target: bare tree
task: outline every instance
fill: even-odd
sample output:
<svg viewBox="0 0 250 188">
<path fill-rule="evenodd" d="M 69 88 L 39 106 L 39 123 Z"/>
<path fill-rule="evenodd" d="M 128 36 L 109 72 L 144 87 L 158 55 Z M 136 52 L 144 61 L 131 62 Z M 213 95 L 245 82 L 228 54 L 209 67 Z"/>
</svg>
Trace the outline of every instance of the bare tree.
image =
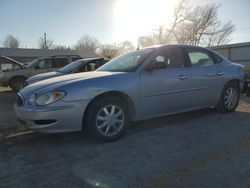
<svg viewBox="0 0 250 188">
<path fill-rule="evenodd" d="M 164 26 L 160 26 L 152 31 L 150 35 L 147 35 L 139 37 L 138 40 L 137 40 L 140 47 L 145 47 L 154 45 L 163 44 L 169 43 L 167 36 L 168 35 L 168 31 Z"/>
<path fill-rule="evenodd" d="M 115 44 L 106 44 L 102 45 L 98 48 L 97 52 L 100 56 L 108 58 L 113 58 L 119 55 L 119 49 L 117 45 L 118 44 L 113 43 Z"/>
<path fill-rule="evenodd" d="M 135 49 L 135 47 L 131 41 L 125 40 L 127 41 L 124 41 L 118 44 L 120 45 L 118 45 L 120 49 L 120 54 L 119 55 L 127 53 L 131 51 L 134 51 Z"/>
<path fill-rule="evenodd" d="M 139 46 L 140 47 L 144 47 L 151 46 L 155 44 L 156 44 L 156 40 L 154 39 L 154 35 L 151 34 L 151 35 L 140 36 L 137 41 Z"/>
<path fill-rule="evenodd" d="M 185 44 L 198 45 L 208 46 L 216 44 L 217 45 L 228 42 L 230 36 L 234 30 L 234 26 L 231 22 L 223 23 L 218 20 L 217 13 L 220 6 L 216 4 L 212 3 L 201 7 L 199 6 L 193 9 L 188 11 L 188 19 L 183 22 L 176 27 L 173 31 L 175 37 L 177 42 Z"/>
<path fill-rule="evenodd" d="M 20 44 L 20 42 L 17 38 L 12 35 L 8 35 L 5 39 L 3 43 L 3 46 L 7 48 L 18 48 Z"/>
<path fill-rule="evenodd" d="M 230 36 L 234 30 L 235 26 L 231 22 L 223 23 L 219 21 L 217 15 L 220 5 L 214 3 L 203 6 L 198 6 L 193 8 L 187 7 L 187 0 L 180 0 L 179 4 L 175 8 L 173 19 L 173 21 L 169 28 L 161 26 L 150 35 L 143 36 L 138 38 L 139 45 L 143 47 L 146 46 L 158 44 L 163 44 L 176 43 L 180 44 L 201 45 L 206 46 L 215 45 L 219 45 L 230 41 Z"/>
<path fill-rule="evenodd" d="M 94 37 L 89 35 L 84 35 L 84 36 L 80 38 L 78 42 L 76 44 L 74 48 L 77 50 L 84 50 L 91 51 L 95 52 L 98 47 L 99 47 L 99 43 L 97 39 L 97 38 Z"/>
<path fill-rule="evenodd" d="M 44 33 L 44 37 L 40 37 L 39 40 L 39 41 L 38 45 L 40 49 L 51 49 L 53 46 L 53 40 L 47 38 L 46 33 Z"/>
<path fill-rule="evenodd" d="M 70 50 L 70 49 L 69 45 L 68 47 L 63 45 L 53 45 L 53 49 L 62 50 Z"/>
<path fill-rule="evenodd" d="M 124 41 L 120 43 L 107 44 L 101 45 L 97 51 L 98 54 L 104 57 L 109 58 L 113 58 L 128 52 L 135 50 L 135 48 L 131 41 Z"/>
<path fill-rule="evenodd" d="M 149 35 L 142 36 L 138 38 L 138 43 L 140 47 L 144 47 L 153 45 L 162 44 L 177 43 L 175 42 L 177 41 L 172 39 L 175 38 L 174 33 L 174 31 L 178 25 L 191 18 L 190 17 L 188 12 L 189 8 L 185 8 L 187 7 L 187 1 L 185 0 L 180 0 L 176 7 L 175 8 L 173 18 L 173 20 L 169 28 L 167 28 L 162 25 L 157 28 L 153 30 L 153 32 Z"/>
<path fill-rule="evenodd" d="M 213 46 L 223 44 L 230 42 L 231 39 L 230 36 L 233 32 L 235 29 L 234 24 L 233 26 L 231 22 L 229 22 L 223 25 L 221 22 L 217 22 L 219 23 L 216 23 L 211 33 L 209 34 L 210 33 L 206 34 L 209 36 L 203 42 L 204 44 L 202 45 L 207 46 Z"/>
</svg>

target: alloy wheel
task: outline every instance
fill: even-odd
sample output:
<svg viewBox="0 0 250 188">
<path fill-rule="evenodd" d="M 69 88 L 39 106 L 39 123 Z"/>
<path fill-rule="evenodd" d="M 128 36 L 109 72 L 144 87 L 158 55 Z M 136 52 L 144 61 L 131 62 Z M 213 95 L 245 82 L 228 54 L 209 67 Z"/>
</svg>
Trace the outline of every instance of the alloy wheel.
<svg viewBox="0 0 250 188">
<path fill-rule="evenodd" d="M 238 97 L 236 89 L 232 87 L 231 87 L 227 88 L 227 89 L 224 96 L 224 103 L 226 108 L 229 109 L 229 110 L 234 108 L 237 103 L 237 99 Z"/>
<path fill-rule="evenodd" d="M 122 129 L 124 125 L 125 121 L 125 115 L 123 111 L 119 106 L 115 105 L 111 104 L 113 105 L 107 105 L 100 109 L 98 113 L 97 112 L 96 123 L 96 127 L 99 133 L 100 133 L 105 136 L 113 136 L 119 133 Z"/>
</svg>

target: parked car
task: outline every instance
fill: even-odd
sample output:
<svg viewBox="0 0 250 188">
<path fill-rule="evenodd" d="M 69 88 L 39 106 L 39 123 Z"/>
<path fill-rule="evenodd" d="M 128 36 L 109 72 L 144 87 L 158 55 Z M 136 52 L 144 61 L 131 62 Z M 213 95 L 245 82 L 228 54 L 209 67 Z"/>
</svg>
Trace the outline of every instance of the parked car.
<svg viewBox="0 0 250 188">
<path fill-rule="evenodd" d="M 105 64 L 105 63 L 109 61 L 108 59 L 100 58 L 84 58 L 86 59 L 81 59 L 73 62 L 61 68 L 56 71 L 40 74 L 36 75 L 31 77 L 26 80 L 26 85 L 32 84 L 38 81 L 59 76 L 67 75 L 68 74 L 85 72 L 89 71 L 93 71 Z"/>
<path fill-rule="evenodd" d="M 25 80 L 30 77 L 38 74 L 52 71 L 56 70 L 76 60 L 82 58 L 79 56 L 74 56 L 76 55 L 72 56 L 55 56 L 38 58 L 34 60 L 26 66 L 20 66 L 18 69 L 8 70 L 0 73 L 0 86 L 8 87 L 9 86 L 14 92 L 18 91 L 23 87 L 24 83 Z"/>
<path fill-rule="evenodd" d="M 0 72 L 12 71 L 21 69 L 22 67 L 23 69 L 23 65 L 19 62 L 11 58 L 5 56 L 1 56 L 0 59 Z"/>
<path fill-rule="evenodd" d="M 243 86 L 244 72 L 244 66 L 230 62 L 223 57 L 212 51 L 204 48 L 192 46 L 178 45 L 164 45 L 166 46 L 151 47 L 129 53 L 114 59 L 110 61 L 95 71 L 69 75 L 49 79 L 32 84 L 26 87 L 19 92 L 15 107 L 17 117 L 31 129 L 39 132 L 50 133 L 76 131 L 81 131 L 86 125 L 94 137 L 107 141 L 112 141 L 121 137 L 126 131 L 131 121 L 136 121 L 171 114 L 183 112 L 210 107 L 215 107 L 218 111 L 227 113 L 235 111 L 238 104 L 241 91 Z"/>
</svg>

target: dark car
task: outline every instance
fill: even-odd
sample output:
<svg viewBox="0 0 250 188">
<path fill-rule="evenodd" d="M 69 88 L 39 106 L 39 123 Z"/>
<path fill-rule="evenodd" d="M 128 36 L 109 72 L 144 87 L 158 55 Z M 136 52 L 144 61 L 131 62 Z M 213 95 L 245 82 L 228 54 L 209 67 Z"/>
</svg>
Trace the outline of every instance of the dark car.
<svg viewBox="0 0 250 188">
<path fill-rule="evenodd" d="M 22 88 L 24 84 L 26 79 L 32 76 L 43 73 L 57 70 L 62 67 L 76 60 L 81 59 L 81 57 L 76 55 L 69 55 L 65 56 L 56 56 L 44 57 L 38 58 L 34 60 L 27 65 L 26 66 L 19 64 L 21 63 L 16 62 L 16 64 L 6 66 L 5 64 L 4 67 L 4 71 L 0 73 L 0 86 L 8 87 L 8 86 L 14 91 L 18 91 Z"/>
<path fill-rule="evenodd" d="M 100 67 L 109 61 L 108 59 L 102 58 L 84 58 L 86 59 L 81 59 L 73 62 L 61 68 L 56 71 L 40 74 L 33 76 L 26 80 L 26 85 L 28 85 L 42 80 L 59 76 L 67 75 L 68 74 L 84 72 L 93 71 Z"/>
</svg>

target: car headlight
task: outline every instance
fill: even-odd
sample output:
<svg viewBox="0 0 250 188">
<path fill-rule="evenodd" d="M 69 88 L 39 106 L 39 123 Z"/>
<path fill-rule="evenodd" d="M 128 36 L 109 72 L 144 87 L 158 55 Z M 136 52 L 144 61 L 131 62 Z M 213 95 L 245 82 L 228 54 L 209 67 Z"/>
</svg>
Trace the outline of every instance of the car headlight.
<svg viewBox="0 0 250 188">
<path fill-rule="evenodd" d="M 32 94 L 29 99 L 28 102 L 30 105 L 34 104 L 35 103 L 36 95 L 34 94 Z"/>
<path fill-rule="evenodd" d="M 66 95 L 66 92 L 62 91 L 51 91 L 53 92 L 48 92 L 38 96 L 32 95 L 31 96 L 29 100 L 29 102 L 33 103 L 34 105 L 34 100 L 36 104 L 40 106 L 48 105 L 57 101 L 62 98 Z"/>
</svg>

